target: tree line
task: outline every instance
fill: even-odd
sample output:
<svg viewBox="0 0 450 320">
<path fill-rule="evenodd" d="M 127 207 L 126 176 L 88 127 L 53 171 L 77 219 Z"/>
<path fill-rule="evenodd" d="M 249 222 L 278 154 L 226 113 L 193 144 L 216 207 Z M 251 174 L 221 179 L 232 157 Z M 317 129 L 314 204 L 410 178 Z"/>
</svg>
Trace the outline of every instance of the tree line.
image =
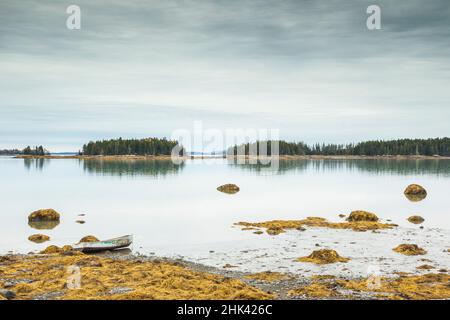
<svg viewBox="0 0 450 320">
<path fill-rule="evenodd" d="M 132 139 L 124 139 L 120 138 L 118 139 L 114 139 L 98 141 L 91 141 L 83 146 L 81 154 L 86 155 L 171 155 L 172 149 L 178 145 L 178 141 L 174 140 L 168 140 L 165 138 L 160 139 L 158 138 Z M 185 151 L 183 147 L 180 147 L 179 155 L 184 155 Z"/>
<path fill-rule="evenodd" d="M 235 154 L 244 152 L 245 155 L 265 154 L 265 149 L 260 149 L 261 144 L 266 143 L 267 155 L 272 155 L 272 148 L 276 153 L 275 147 L 271 147 L 274 142 L 278 142 L 278 155 L 359 155 L 363 156 L 412 155 L 435 156 L 433 155 L 446 156 L 450 156 L 450 138 L 432 138 L 430 139 L 401 139 L 384 141 L 382 140 L 375 140 L 356 143 L 344 144 L 318 144 L 308 145 L 302 142 L 287 142 L 282 140 L 276 141 L 260 141 L 249 143 L 234 146 L 228 150 L 228 154 Z"/>
<path fill-rule="evenodd" d="M 46 150 L 43 146 L 36 146 L 32 148 L 28 145 L 26 148 L 22 150 L 16 149 L 10 149 L 0 150 L 0 155 L 48 155 L 50 151 Z"/>
</svg>

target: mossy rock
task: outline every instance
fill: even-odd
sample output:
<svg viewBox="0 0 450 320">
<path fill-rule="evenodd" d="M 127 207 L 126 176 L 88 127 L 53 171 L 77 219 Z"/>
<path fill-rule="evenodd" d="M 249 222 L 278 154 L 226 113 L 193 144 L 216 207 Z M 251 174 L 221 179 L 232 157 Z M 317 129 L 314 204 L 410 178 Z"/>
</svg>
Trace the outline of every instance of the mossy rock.
<svg viewBox="0 0 450 320">
<path fill-rule="evenodd" d="M 53 209 L 41 209 L 33 212 L 28 216 L 28 221 L 59 221 L 60 219 L 60 214 Z"/>
<path fill-rule="evenodd" d="M 80 239 L 79 243 L 88 242 L 96 242 L 100 241 L 99 239 L 92 235 L 87 235 L 89 236 L 86 236 L 81 239 Z"/>
<path fill-rule="evenodd" d="M 370 212 L 359 210 L 358 210 L 350 213 L 350 214 L 346 220 L 350 222 L 359 222 L 363 221 L 368 222 L 366 221 L 373 222 L 377 222 L 379 219 L 375 214 Z"/>
<path fill-rule="evenodd" d="M 46 235 L 40 234 L 35 234 L 28 237 L 28 240 L 37 243 L 42 243 L 50 240 L 50 237 Z"/>
<path fill-rule="evenodd" d="M 55 245 L 48 246 L 48 247 L 39 253 L 44 254 L 57 254 L 70 252 L 74 249 L 69 245 L 66 245 L 62 247 L 59 247 Z"/>
<path fill-rule="evenodd" d="M 420 216 L 415 215 L 410 217 L 407 220 L 412 223 L 415 224 L 420 224 L 424 222 L 426 220 Z"/>
<path fill-rule="evenodd" d="M 296 261 L 301 262 L 307 262 L 319 264 L 327 264 L 339 262 L 347 262 L 351 259 L 343 257 L 342 257 L 334 250 L 328 249 L 323 249 L 319 250 L 316 250 L 312 252 L 309 256 L 305 257 L 298 258 Z"/>
<path fill-rule="evenodd" d="M 218 191 L 229 194 L 234 194 L 240 191 L 240 189 L 237 185 L 233 184 L 224 184 L 226 185 L 219 186 L 217 189 Z"/>
<path fill-rule="evenodd" d="M 424 255 L 428 252 L 417 245 L 415 244 L 401 244 L 392 250 L 395 251 L 395 252 L 406 255 Z"/>
<path fill-rule="evenodd" d="M 405 196 L 411 201 L 416 202 L 423 200 L 427 195 L 427 191 L 421 186 L 417 184 L 412 184 L 408 186 L 407 187 L 404 192 Z"/>
</svg>

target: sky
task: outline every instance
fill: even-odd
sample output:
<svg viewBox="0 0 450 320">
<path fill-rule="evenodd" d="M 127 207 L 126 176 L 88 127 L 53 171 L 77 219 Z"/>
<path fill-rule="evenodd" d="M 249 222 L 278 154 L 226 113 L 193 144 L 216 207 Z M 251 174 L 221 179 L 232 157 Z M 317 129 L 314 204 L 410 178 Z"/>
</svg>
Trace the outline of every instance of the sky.
<svg viewBox="0 0 450 320">
<path fill-rule="evenodd" d="M 450 0 L 337 1 L 329 0 L 219 0 L 109 1 L 70 0 L 75 2 L 52 0 L 1 0 L 0 5 L 0 149 L 41 144 L 53 152 L 75 151 L 90 140 L 113 138 L 171 137 L 174 131 L 181 129 L 192 130 L 196 121 L 200 121 L 205 129 L 278 129 L 280 138 L 293 141 L 341 143 L 375 139 L 418 138 L 450 136 Z M 368 30 L 366 8 L 373 3 L 381 7 L 381 30 Z M 68 30 L 66 7 L 76 3 L 81 9 L 81 30 Z"/>
</svg>

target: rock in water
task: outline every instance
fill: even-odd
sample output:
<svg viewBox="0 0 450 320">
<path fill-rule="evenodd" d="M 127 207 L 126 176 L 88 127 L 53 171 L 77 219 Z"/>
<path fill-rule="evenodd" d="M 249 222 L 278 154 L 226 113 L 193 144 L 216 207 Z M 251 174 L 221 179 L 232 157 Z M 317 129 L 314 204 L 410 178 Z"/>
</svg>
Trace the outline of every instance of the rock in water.
<svg viewBox="0 0 450 320">
<path fill-rule="evenodd" d="M 420 224 L 424 222 L 424 218 L 423 218 L 420 216 L 414 215 L 416 216 L 412 216 L 407 219 L 410 222 L 414 224 Z"/>
<path fill-rule="evenodd" d="M 404 193 L 407 198 L 411 201 L 415 202 L 423 200 L 427 195 L 427 191 L 421 186 L 417 184 L 411 184 L 405 189 Z"/>
<path fill-rule="evenodd" d="M 60 219 L 60 214 L 54 210 L 52 209 L 41 209 L 31 213 L 28 217 L 28 221 L 59 221 Z"/>
<path fill-rule="evenodd" d="M 427 253 L 427 251 L 421 248 L 415 244 L 400 244 L 400 245 L 393 249 L 393 251 L 406 255 L 423 255 Z"/>
<path fill-rule="evenodd" d="M 347 262 L 351 259 L 339 256 L 339 255 L 335 250 L 327 249 L 323 249 L 319 250 L 316 250 L 312 252 L 309 256 L 303 257 L 298 258 L 296 261 L 301 262 L 309 262 L 319 264 L 327 264 L 339 262 Z"/>
<path fill-rule="evenodd" d="M 233 184 L 224 184 L 226 185 L 219 186 L 217 189 L 218 191 L 230 194 L 234 194 L 240 191 L 240 189 L 237 185 Z"/>
<path fill-rule="evenodd" d="M 369 221 L 376 222 L 379 220 L 377 216 L 373 213 L 365 211 L 359 210 L 358 210 L 350 213 L 349 217 L 346 220 L 350 222 Z"/>
<path fill-rule="evenodd" d="M 42 243 L 50 240 L 50 237 L 46 235 L 40 234 L 35 234 L 28 237 L 28 240 L 37 243 Z"/>
</svg>

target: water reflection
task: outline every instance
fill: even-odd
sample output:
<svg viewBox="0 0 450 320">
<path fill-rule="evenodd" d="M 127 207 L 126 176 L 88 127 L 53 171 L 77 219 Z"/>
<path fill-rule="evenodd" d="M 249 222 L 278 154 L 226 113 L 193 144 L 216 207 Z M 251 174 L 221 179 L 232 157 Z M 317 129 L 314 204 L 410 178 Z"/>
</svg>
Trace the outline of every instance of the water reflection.
<svg viewBox="0 0 450 320">
<path fill-rule="evenodd" d="M 80 160 L 82 163 L 84 171 L 90 174 L 103 175 L 126 176 L 134 176 L 143 175 L 154 176 L 156 177 L 177 174 L 184 168 L 185 164 L 183 161 L 181 164 L 175 164 L 170 160 L 102 160 L 90 159 L 88 160 Z"/>
<path fill-rule="evenodd" d="M 27 170 L 35 169 L 36 170 L 42 171 L 45 166 L 47 166 L 50 161 L 49 159 L 40 158 L 36 159 L 32 159 L 26 158 L 24 160 L 24 165 Z"/>
<path fill-rule="evenodd" d="M 57 226 L 58 226 L 60 222 L 58 221 L 29 221 L 28 224 L 30 227 L 39 230 L 49 230 L 53 229 Z"/>
<path fill-rule="evenodd" d="M 247 170 L 259 173 L 283 174 L 289 172 L 301 172 L 309 170 L 319 172 L 344 170 L 351 171 L 362 171 L 375 174 L 418 175 L 423 175 L 430 174 L 440 176 L 450 176 L 450 160 L 446 159 L 410 160 L 380 159 L 343 160 L 315 160 L 280 160 L 278 170 L 269 165 L 253 164 L 238 164 L 236 160 L 229 161 L 229 164 L 243 170 Z"/>
</svg>

